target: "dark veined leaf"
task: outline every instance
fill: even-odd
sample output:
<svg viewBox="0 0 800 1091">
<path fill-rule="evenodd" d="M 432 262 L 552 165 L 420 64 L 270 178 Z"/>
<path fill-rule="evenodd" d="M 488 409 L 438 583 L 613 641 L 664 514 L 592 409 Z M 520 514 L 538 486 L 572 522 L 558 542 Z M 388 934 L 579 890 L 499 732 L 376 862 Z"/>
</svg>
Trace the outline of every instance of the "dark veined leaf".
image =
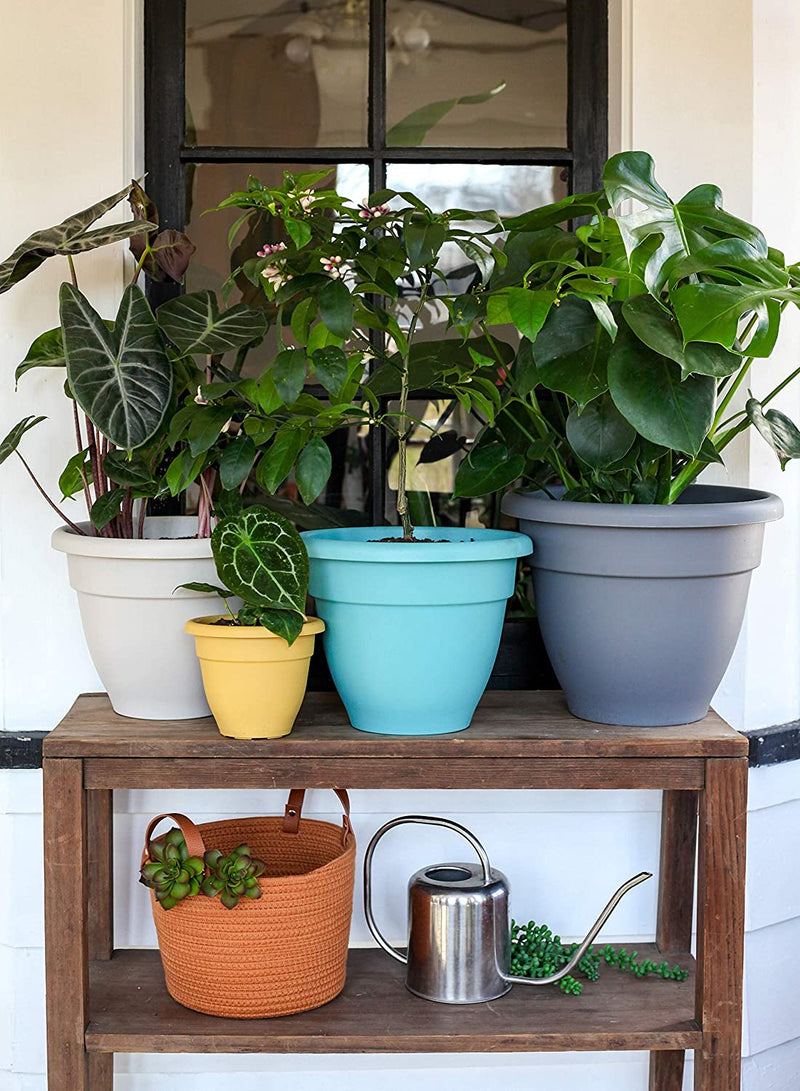
<svg viewBox="0 0 800 1091">
<path fill-rule="evenodd" d="M 256 454 L 255 444 L 251 437 L 246 435 L 239 435 L 224 451 L 220 457 L 219 462 L 220 479 L 223 489 L 228 490 L 238 489 L 247 478 L 255 460 Z"/>
<path fill-rule="evenodd" d="M 629 327 L 645 345 L 679 364 L 684 375 L 695 373 L 717 377 L 724 377 L 732 374 L 742 365 L 741 357 L 717 344 L 707 344 L 691 341 L 684 346 L 683 333 L 675 318 L 650 295 L 644 294 L 630 297 L 623 303 L 622 312 Z"/>
<path fill-rule="evenodd" d="M 329 479 L 332 467 L 332 459 L 330 449 L 323 439 L 319 437 L 313 437 L 302 450 L 297 458 L 295 470 L 295 479 L 302 498 L 305 503 L 310 504 L 322 493 Z"/>
<path fill-rule="evenodd" d="M 306 375 L 306 352 L 301 348 L 287 348 L 278 353 L 270 372 L 276 391 L 284 403 L 288 406 L 294 405 L 304 386 Z"/>
<path fill-rule="evenodd" d="M 174 281 L 180 283 L 196 250 L 195 246 L 186 234 L 175 229 L 166 229 L 156 235 L 151 243 L 153 266 Z"/>
<path fill-rule="evenodd" d="M 612 156 L 607 162 L 603 172 L 605 190 L 634 270 L 642 275 L 648 290 L 657 296 L 666 281 L 670 261 L 693 255 L 722 238 L 742 238 L 762 257 L 767 258 L 766 240 L 758 229 L 726 212 L 721 206 L 722 196 L 717 186 L 700 184 L 675 203 L 655 180 L 654 160 L 645 152 L 628 151 Z M 631 199 L 635 211 L 625 212 L 626 203 Z"/>
<path fill-rule="evenodd" d="M 783 470 L 791 459 L 800 458 L 800 430 L 786 415 L 775 409 L 764 410 L 760 402 L 751 396 L 747 401 L 745 409 L 748 417 L 762 436 L 776 453 Z"/>
<path fill-rule="evenodd" d="M 286 428 L 278 432 L 258 463 L 257 476 L 259 483 L 270 493 L 274 493 L 290 473 L 297 457 L 305 442 L 306 434 L 303 430 L 298 428 L 290 429 Z"/>
<path fill-rule="evenodd" d="M 118 485 L 134 488 L 145 488 L 153 483 L 152 475 L 149 466 L 145 460 L 136 456 L 130 457 L 123 451 L 114 450 L 107 453 L 103 461 L 103 467 L 108 477 Z"/>
<path fill-rule="evenodd" d="M 549 389 L 567 394 L 582 408 L 608 389 L 607 364 L 613 342 L 598 321 L 590 304 L 574 296 L 565 296 L 558 305 L 552 308 L 533 345 L 533 352 L 538 380 Z"/>
<path fill-rule="evenodd" d="M 411 147 L 420 146 L 431 129 L 458 105 L 476 105 L 484 103 L 503 91 L 507 84 L 503 81 L 486 92 L 430 103 L 412 112 L 391 127 L 386 134 L 386 144 L 390 147 Z M 380 198 L 391 199 L 389 195 L 394 196 L 394 191 L 387 191 L 369 198 L 372 204 L 382 203 Z"/>
<path fill-rule="evenodd" d="M 512 484 L 524 472 L 525 460 L 521 454 L 511 454 L 505 443 L 493 442 L 473 449 L 458 467 L 455 479 L 454 497 L 475 497 L 497 492 Z"/>
<path fill-rule="evenodd" d="M 28 416 L 16 424 L 4 438 L 0 444 L 0 464 L 2 464 L 9 456 L 15 452 L 24 434 L 39 423 L 47 419 L 45 416 Z"/>
<path fill-rule="evenodd" d="M 269 606 L 257 604 L 245 604 L 238 612 L 237 617 L 240 624 L 245 625 L 261 625 L 269 631 L 283 638 L 290 647 L 301 633 L 305 620 L 304 615 L 298 611 L 286 609 L 279 609 Z"/>
<path fill-rule="evenodd" d="M 113 225 L 89 231 L 90 225 L 104 215 L 128 195 L 131 187 L 127 187 L 50 228 L 36 232 L 23 241 L 0 265 L 0 294 L 4 292 L 23 279 L 50 257 L 59 254 L 73 254 L 125 239 L 140 233 L 143 228 L 157 226 L 136 221 Z"/>
<path fill-rule="evenodd" d="M 605 469 L 624 457 L 632 447 L 636 437 L 636 431 L 619 412 L 609 395 L 604 395 L 589 403 L 581 412 L 575 407 L 570 411 L 566 423 L 566 435 L 570 445 L 578 458 L 595 470 Z"/>
<path fill-rule="evenodd" d="M 683 379 L 680 368 L 675 362 L 650 350 L 623 324 L 608 361 L 608 380 L 611 396 L 618 410 L 641 435 L 652 442 L 696 457 L 711 428 L 715 405 L 716 383 L 712 377 L 695 374 Z"/>
<path fill-rule="evenodd" d="M 263 312 L 252 309 L 241 303 L 220 312 L 216 295 L 209 289 L 179 296 L 161 305 L 157 312 L 159 326 L 183 354 L 204 354 L 219 355 L 242 347 L 264 336 L 268 322 Z"/>
<path fill-rule="evenodd" d="M 90 516 L 92 523 L 97 530 L 101 530 L 119 514 L 126 492 L 125 488 L 115 488 L 97 498 L 92 506 Z"/>
<path fill-rule="evenodd" d="M 309 563 L 306 548 L 296 529 L 283 517 L 261 506 L 251 506 L 237 516 L 221 520 L 212 534 L 211 545 L 218 573 L 224 584 L 247 603 L 304 611 L 309 577 Z"/>
<path fill-rule="evenodd" d="M 170 403 L 173 381 L 172 365 L 163 345 L 153 314 L 141 290 L 133 284 L 126 288 L 116 317 L 114 331 L 110 330 L 79 290 L 65 282 L 60 288 L 60 313 L 66 359 L 67 375 L 73 396 L 102 434 L 118 447 L 131 451 L 145 443 L 159 430 Z"/>
</svg>

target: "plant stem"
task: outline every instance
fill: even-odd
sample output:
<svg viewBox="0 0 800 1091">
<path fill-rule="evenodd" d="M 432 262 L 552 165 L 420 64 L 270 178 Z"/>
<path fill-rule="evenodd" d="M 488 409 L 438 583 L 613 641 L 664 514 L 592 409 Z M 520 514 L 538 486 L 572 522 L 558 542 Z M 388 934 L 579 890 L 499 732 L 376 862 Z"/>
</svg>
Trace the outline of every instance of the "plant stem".
<svg viewBox="0 0 800 1091">
<path fill-rule="evenodd" d="M 430 275 L 422 283 L 418 308 L 413 313 L 406 339 L 407 344 L 406 351 L 402 358 L 401 383 L 399 406 L 398 441 L 398 480 L 396 509 L 401 520 L 404 541 L 411 541 L 413 537 L 413 528 L 408 510 L 407 483 L 407 447 L 409 426 L 406 414 L 410 383 L 409 369 L 411 348 L 416 327 L 425 304 L 430 283 Z"/>
<path fill-rule="evenodd" d="M 71 529 L 80 535 L 85 536 L 85 532 L 66 516 L 52 500 L 41 485 L 27 462 L 17 449 L 15 452 L 30 476 L 35 485 L 48 504 Z"/>
<path fill-rule="evenodd" d="M 146 244 L 143 253 L 137 264 L 130 282 L 131 286 L 136 283 L 141 272 L 148 255 L 152 252 L 148 242 Z"/>
<path fill-rule="evenodd" d="M 87 511 L 92 529 L 92 533 L 96 536 L 97 532 L 93 524 L 91 524 L 90 514 L 92 505 L 91 493 L 87 476 L 84 468 L 81 466 L 81 477 Z M 80 426 L 80 420 L 77 402 L 73 400 L 73 411 L 75 432 L 78 452 L 84 451 L 84 449 Z"/>
<path fill-rule="evenodd" d="M 141 504 L 138 518 L 137 533 L 138 539 L 143 539 L 144 535 L 144 529 L 148 500 L 146 496 L 141 499 Z"/>
<path fill-rule="evenodd" d="M 78 284 L 75 267 L 72 255 L 68 253 L 67 257 L 72 285 L 76 288 L 78 287 Z"/>
</svg>

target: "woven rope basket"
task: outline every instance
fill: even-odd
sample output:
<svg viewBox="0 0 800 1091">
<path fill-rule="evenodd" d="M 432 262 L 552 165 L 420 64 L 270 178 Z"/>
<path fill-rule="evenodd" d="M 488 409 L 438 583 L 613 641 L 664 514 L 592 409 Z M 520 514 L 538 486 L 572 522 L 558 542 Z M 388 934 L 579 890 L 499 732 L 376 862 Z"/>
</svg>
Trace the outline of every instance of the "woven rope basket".
<svg viewBox="0 0 800 1091">
<path fill-rule="evenodd" d="M 304 790 L 291 791 L 284 817 L 237 819 L 196 825 L 182 815 L 160 815 L 149 826 L 145 841 L 145 855 L 156 822 L 171 817 L 183 832 L 191 855 L 202 856 L 205 849 L 216 848 L 226 855 L 243 842 L 268 866 L 259 881 L 263 896 L 256 900 L 242 899 L 232 911 L 225 908 L 218 897 L 192 896 L 165 911 L 150 894 L 168 993 L 179 1003 L 202 1013 L 233 1018 L 259 1018 L 287 1015 L 315 1008 L 335 998 L 344 987 L 354 886 L 355 840 L 349 820 L 348 794 L 336 789 L 345 812 L 342 826 L 301 817 Z"/>
</svg>

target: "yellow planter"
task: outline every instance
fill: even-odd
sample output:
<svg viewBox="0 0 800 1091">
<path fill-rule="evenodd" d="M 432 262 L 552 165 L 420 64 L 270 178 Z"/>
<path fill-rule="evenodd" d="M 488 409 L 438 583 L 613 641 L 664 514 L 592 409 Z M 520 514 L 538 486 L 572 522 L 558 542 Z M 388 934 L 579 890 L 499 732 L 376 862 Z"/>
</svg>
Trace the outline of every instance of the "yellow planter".
<svg viewBox="0 0 800 1091">
<path fill-rule="evenodd" d="M 239 739 L 276 738 L 289 734 L 305 695 L 310 659 L 314 649 L 315 636 L 325 629 L 324 621 L 310 617 L 304 625 L 301 634 L 290 647 L 283 638 L 271 633 L 262 626 L 226 626 L 213 624 L 225 615 L 195 618 L 186 623 L 184 630 L 195 638 L 195 649 L 200 662 L 206 697 L 221 734 Z"/>
</svg>

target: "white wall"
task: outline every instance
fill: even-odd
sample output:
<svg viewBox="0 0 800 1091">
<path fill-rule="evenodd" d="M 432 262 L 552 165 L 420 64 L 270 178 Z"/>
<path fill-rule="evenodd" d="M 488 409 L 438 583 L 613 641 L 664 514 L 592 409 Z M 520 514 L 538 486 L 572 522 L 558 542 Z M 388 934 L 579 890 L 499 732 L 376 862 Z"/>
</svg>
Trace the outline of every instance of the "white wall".
<svg viewBox="0 0 800 1091">
<path fill-rule="evenodd" d="M 790 199 L 775 200 L 776 184 L 799 175 L 793 125 L 800 112 L 800 76 L 795 59 L 799 14 L 792 0 L 613 0 L 613 147 L 645 147 L 655 154 L 663 182 L 675 193 L 704 180 L 719 181 L 731 209 L 762 224 L 800 256 L 800 212 Z M 60 7 L 50 0 L 0 1 L 5 33 L 1 36 L 0 189 L 8 214 L 0 219 L 0 254 L 6 255 L 24 234 L 119 188 L 140 166 L 136 121 L 139 0 L 78 0 Z M 566 934 L 578 934 L 613 887 L 630 873 L 657 865 L 658 796 L 652 793 L 514 793 L 501 814 L 491 793 L 405 793 L 357 793 L 354 800 L 361 844 L 386 816 L 417 809 L 454 815 L 473 827 L 515 883 L 516 913 L 545 919 Z M 0 682 L 6 729 L 48 728 L 58 720 L 77 692 L 98 686 L 82 642 L 74 597 L 67 587 L 63 558 L 48 549 L 49 532 L 58 522 L 34 493 L 18 465 L 0 467 Z M 167 1073 L 191 1073 L 191 1087 L 204 1091 L 237 1071 L 244 1087 L 279 1087 L 289 1072 L 296 1088 L 373 1088 L 377 1076 L 389 1091 L 414 1080 L 422 1090 L 454 1077 L 467 1090 L 501 1074 L 510 1089 L 634 1091 L 645 1086 L 646 1060 L 640 1054 L 541 1057 L 119 1058 L 117 1085 L 129 1091 L 154 1091 L 168 1085 Z M 800 885 L 788 861 L 797 858 L 800 799 L 794 765 L 752 773 L 744 1086 L 749 1091 L 790 1091 L 800 1058 L 800 1028 L 793 996 L 777 979 L 777 969 L 800 929 Z M 717 703 L 737 726 L 773 723 L 798 716 L 797 469 L 781 475 L 758 438 L 741 444 L 730 463 L 731 479 L 777 488 L 787 501 L 787 519 L 768 530 L 765 564 L 755 577 L 748 623 Z M 70 449 L 71 426 L 56 376 L 33 372 L 13 396 L 11 373 L 33 337 L 56 321 L 55 290 L 64 272 L 52 264 L 0 299 L 0 435 L 25 414 L 47 412 L 52 418 L 26 441 L 26 455 L 51 485 Z M 42 921 L 28 897 L 22 910 L 5 897 L 0 908 L 0 1091 L 42 1091 L 44 1084 Z M 159 793 L 119 793 L 118 816 L 117 940 L 121 945 L 153 942 L 146 902 L 133 879 L 134 863 L 145 822 L 164 805 Z M 12 868 L 35 888 L 40 876 L 40 774 L 0 773 L 0 839 L 13 850 Z M 439 841 L 399 836 L 384 856 L 380 907 L 390 935 L 401 937 L 400 896 L 386 885 L 439 855 Z M 211 792 L 169 800 L 197 816 L 276 810 L 278 796 Z M 122 258 L 104 252 L 80 260 L 81 283 L 98 306 L 114 307 L 123 281 Z M 645 939 L 653 934 L 655 883 L 631 895 L 612 922 L 610 936 Z M 797 323 L 773 368 L 797 357 Z M 364 922 L 357 913 L 354 940 L 365 942 Z M 320 792 L 311 801 L 320 812 L 331 806 Z M 791 413 L 797 394 L 781 402 Z"/>
</svg>

